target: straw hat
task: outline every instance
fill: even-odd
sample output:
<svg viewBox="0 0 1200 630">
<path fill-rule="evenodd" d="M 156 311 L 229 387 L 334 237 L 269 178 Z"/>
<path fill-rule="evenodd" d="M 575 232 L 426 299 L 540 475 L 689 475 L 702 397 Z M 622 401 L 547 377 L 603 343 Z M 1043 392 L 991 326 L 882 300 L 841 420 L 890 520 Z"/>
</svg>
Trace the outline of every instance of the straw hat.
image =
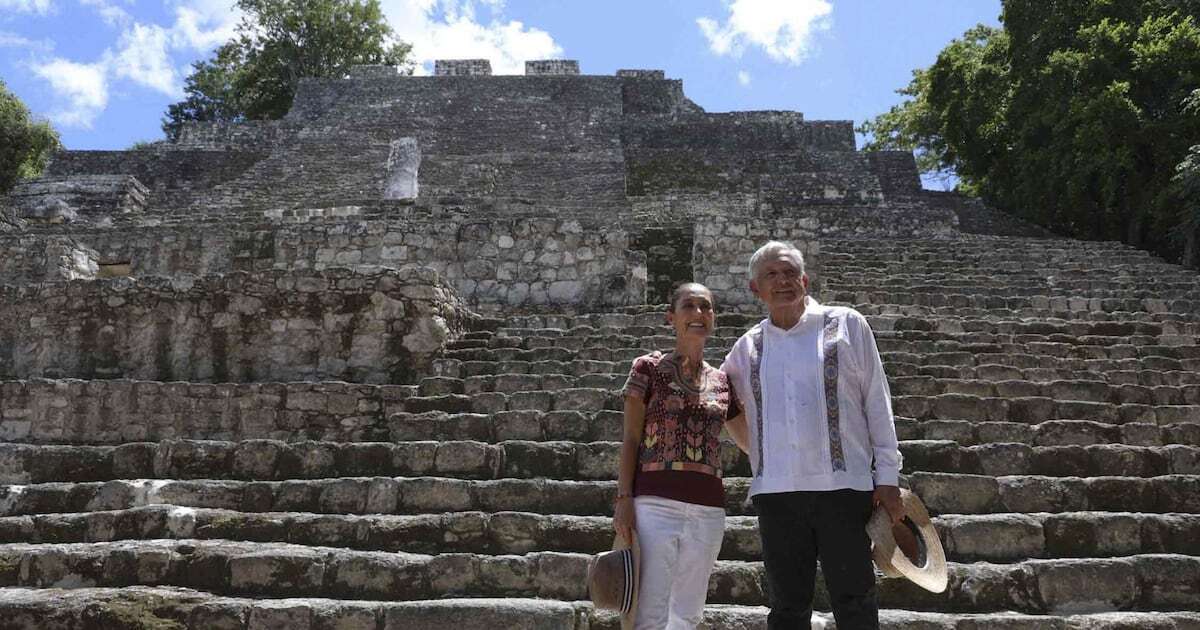
<svg viewBox="0 0 1200 630">
<path fill-rule="evenodd" d="M 900 489 L 905 518 L 915 530 L 916 538 L 904 520 L 893 526 L 888 513 L 881 505 L 876 508 L 867 526 L 867 532 L 873 544 L 872 553 L 874 562 L 885 575 L 891 577 L 903 577 L 927 590 L 937 593 L 943 592 L 948 586 L 948 573 L 944 551 L 937 533 L 931 521 L 927 510 L 919 498 L 908 489 Z M 919 562 L 922 548 L 924 552 L 923 565 L 917 566 L 914 562 Z"/>
<path fill-rule="evenodd" d="M 614 540 L 612 551 L 600 553 L 589 562 L 587 581 L 589 594 L 594 606 L 598 609 L 607 609 L 619 612 L 622 630 L 628 630 L 632 628 L 638 602 L 638 596 L 640 557 L 640 547 L 635 533 L 631 544 L 619 535 Z"/>
</svg>

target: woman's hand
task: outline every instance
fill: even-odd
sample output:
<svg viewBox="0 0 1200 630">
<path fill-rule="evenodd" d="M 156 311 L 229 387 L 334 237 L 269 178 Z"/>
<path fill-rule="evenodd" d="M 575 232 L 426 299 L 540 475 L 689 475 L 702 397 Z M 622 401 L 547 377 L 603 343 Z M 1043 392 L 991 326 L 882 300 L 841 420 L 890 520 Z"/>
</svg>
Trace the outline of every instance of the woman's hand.
<svg viewBox="0 0 1200 630">
<path fill-rule="evenodd" d="M 614 505 L 614 509 L 613 526 L 616 533 L 623 537 L 626 542 L 631 544 L 633 530 L 636 528 L 634 506 L 632 497 L 625 496 L 617 499 Z"/>
</svg>

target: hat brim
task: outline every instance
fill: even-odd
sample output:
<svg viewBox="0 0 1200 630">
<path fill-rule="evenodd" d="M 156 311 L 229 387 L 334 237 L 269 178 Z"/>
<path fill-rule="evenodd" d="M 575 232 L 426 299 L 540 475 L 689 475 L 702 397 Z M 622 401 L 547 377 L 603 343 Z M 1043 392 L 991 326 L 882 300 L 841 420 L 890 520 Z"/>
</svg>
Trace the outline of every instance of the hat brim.
<svg viewBox="0 0 1200 630">
<path fill-rule="evenodd" d="M 633 577 L 632 600 L 628 611 L 620 616 L 621 630 L 632 630 L 638 605 L 638 593 L 640 589 L 640 567 L 641 561 L 640 544 L 635 530 L 631 536 L 633 541 L 628 541 L 619 534 L 614 538 L 612 549 L 619 550 L 631 548 L 633 557 Z"/>
<path fill-rule="evenodd" d="M 876 564 L 885 575 L 891 577 L 902 577 L 929 591 L 937 593 L 945 591 L 948 585 L 948 569 L 941 541 L 924 505 L 916 495 L 907 489 L 901 489 L 901 497 L 905 516 L 911 521 L 925 550 L 925 563 L 918 567 L 908 558 L 898 546 L 893 533 L 891 517 L 881 505 L 875 509 L 867 526 L 867 532 L 873 544 L 872 557 Z"/>
</svg>

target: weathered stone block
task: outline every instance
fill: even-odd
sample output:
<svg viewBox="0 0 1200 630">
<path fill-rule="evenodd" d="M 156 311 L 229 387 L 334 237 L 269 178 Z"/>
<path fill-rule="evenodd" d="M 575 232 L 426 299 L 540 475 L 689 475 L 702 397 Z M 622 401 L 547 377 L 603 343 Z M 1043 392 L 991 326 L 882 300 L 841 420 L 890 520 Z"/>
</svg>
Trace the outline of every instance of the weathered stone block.
<svg viewBox="0 0 1200 630">
<path fill-rule="evenodd" d="M 326 568 L 325 560 L 318 551 L 289 548 L 285 550 L 265 549 L 261 551 L 241 553 L 228 559 L 229 587 L 241 593 L 270 595 L 289 591 L 299 595 L 315 596 L 321 593 Z"/>
</svg>

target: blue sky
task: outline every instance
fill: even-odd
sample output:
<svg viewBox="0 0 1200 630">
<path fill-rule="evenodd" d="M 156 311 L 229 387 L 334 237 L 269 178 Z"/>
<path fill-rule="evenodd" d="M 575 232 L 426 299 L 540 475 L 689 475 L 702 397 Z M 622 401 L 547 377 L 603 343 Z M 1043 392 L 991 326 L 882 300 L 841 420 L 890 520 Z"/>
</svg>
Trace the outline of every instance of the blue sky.
<svg viewBox="0 0 1200 630">
<path fill-rule="evenodd" d="M 380 0 L 386 15 L 400 38 L 414 43 L 416 57 L 426 70 L 436 58 L 488 57 L 496 73 L 520 73 L 525 59 L 576 58 L 585 74 L 610 74 L 619 68 L 658 68 L 683 81 L 686 94 L 709 111 L 781 109 L 802 111 L 808 119 L 850 119 L 858 123 L 897 103 L 896 89 L 908 83 L 912 69 L 931 64 L 940 48 L 976 23 L 998 24 L 1000 0 L 494 0 Z M 0 77 L 39 116 L 52 120 L 71 149 L 121 149 L 137 141 L 161 138 L 160 119 L 168 104 L 178 100 L 190 63 L 205 56 L 230 35 L 239 18 L 232 0 L 0 0 Z"/>
</svg>

